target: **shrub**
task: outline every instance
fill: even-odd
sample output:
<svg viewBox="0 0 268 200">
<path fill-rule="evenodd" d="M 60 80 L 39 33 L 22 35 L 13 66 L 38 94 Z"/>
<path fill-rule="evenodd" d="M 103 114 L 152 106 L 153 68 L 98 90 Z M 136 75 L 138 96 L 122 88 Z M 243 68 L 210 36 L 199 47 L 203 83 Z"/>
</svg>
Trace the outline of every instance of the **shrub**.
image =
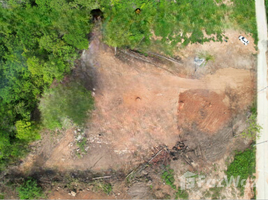
<svg viewBox="0 0 268 200">
<path fill-rule="evenodd" d="M 174 170 L 172 169 L 170 169 L 167 167 L 164 172 L 163 172 L 161 177 L 164 182 L 168 185 L 172 187 L 174 189 L 176 189 L 176 186 L 174 184 L 175 179 L 174 178 Z"/>
<path fill-rule="evenodd" d="M 253 140 L 255 141 L 259 136 L 260 131 L 262 128 L 257 122 L 256 120 L 257 116 L 257 114 L 253 114 L 255 113 L 251 114 L 251 115 L 247 121 L 248 125 L 248 126 L 241 134 L 244 138 L 248 138 Z"/>
<path fill-rule="evenodd" d="M 30 141 L 37 140 L 35 139 L 40 139 L 40 135 L 39 134 L 35 129 L 31 122 L 26 121 L 22 120 L 18 120 L 15 125 L 17 130 L 17 132 L 16 137 L 21 140 Z"/>
<path fill-rule="evenodd" d="M 174 170 L 169 168 L 169 166 L 167 166 L 165 170 L 163 172 L 161 177 L 164 182 L 168 185 L 171 186 L 172 189 L 177 190 L 176 192 L 175 195 L 175 199 L 179 199 L 177 198 L 184 199 L 188 199 L 189 194 L 188 193 L 186 190 L 182 190 L 179 186 L 178 188 L 179 189 L 177 189 L 175 183 L 174 185 L 175 180 L 174 175 Z"/>
<path fill-rule="evenodd" d="M 108 195 L 110 195 L 112 192 L 113 188 L 111 184 L 112 183 L 100 181 L 95 181 L 93 184 L 93 188 L 97 191 L 102 191 Z"/>
<path fill-rule="evenodd" d="M 70 83 L 66 85 L 60 84 L 57 86 L 48 90 L 44 93 L 43 97 L 40 102 L 39 108 L 41 112 L 41 118 L 44 126 L 49 129 L 53 130 L 57 128 L 64 128 L 67 121 L 71 121 L 77 125 L 83 125 L 84 122 L 87 116 L 89 111 L 93 109 L 94 101 L 91 95 L 91 92 L 86 90 L 84 87 L 76 83 Z"/>
<path fill-rule="evenodd" d="M 234 158 L 234 160 L 228 167 L 226 173 L 228 181 L 230 181 L 232 177 L 236 178 L 239 176 L 240 176 L 240 180 L 246 179 L 249 177 L 255 178 L 253 177 L 253 173 L 255 173 L 255 165 L 256 167 L 255 158 L 255 148 L 253 147 L 251 147 L 242 152 L 237 152 Z M 241 181 L 239 181 L 238 185 L 238 189 L 240 190 L 243 195 L 244 192 L 244 188 L 242 184 L 241 186 Z"/>
<path fill-rule="evenodd" d="M 259 137 L 260 137 L 259 133 L 262 128 L 257 122 L 257 105 L 256 100 L 251 107 L 250 110 L 251 115 L 247 121 L 248 127 L 241 133 L 242 137 L 247 138 L 248 138 L 254 141 Z"/>
<path fill-rule="evenodd" d="M 81 141 L 77 141 L 77 145 L 81 151 L 81 152 L 86 153 L 86 152 L 85 148 L 87 143 L 87 139 L 85 138 L 84 137 Z"/>
<path fill-rule="evenodd" d="M 35 199 L 44 198 L 44 195 L 41 187 L 38 186 L 36 180 L 34 180 L 30 179 L 30 180 L 25 181 L 21 186 L 17 188 L 19 198 L 22 199 Z"/>
<path fill-rule="evenodd" d="M 176 199 L 180 198 L 181 199 L 188 199 L 189 197 L 189 195 L 187 191 L 183 190 L 182 191 L 180 187 L 179 187 L 176 193 L 175 198 Z"/>
</svg>

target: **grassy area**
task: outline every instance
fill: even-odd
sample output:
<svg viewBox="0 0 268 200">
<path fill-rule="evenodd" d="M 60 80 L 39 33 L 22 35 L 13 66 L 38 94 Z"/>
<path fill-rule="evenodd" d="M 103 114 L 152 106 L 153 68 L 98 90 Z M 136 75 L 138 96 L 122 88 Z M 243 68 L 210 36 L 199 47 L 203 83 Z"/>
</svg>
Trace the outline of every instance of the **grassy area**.
<svg viewBox="0 0 268 200">
<path fill-rule="evenodd" d="M 256 46 L 258 42 L 257 26 L 256 22 L 255 9 L 255 0 L 249 0 L 245 1 L 237 0 L 232 0 L 233 4 L 233 8 L 230 17 L 231 21 L 235 27 L 238 27 L 243 30 L 247 32 L 247 33 L 251 33 L 254 39 L 254 42 Z"/>
<path fill-rule="evenodd" d="M 111 184 L 111 183 L 106 182 L 102 181 L 95 181 L 93 184 L 95 190 L 98 191 L 103 191 L 105 194 L 110 195 L 112 192 L 113 188 Z"/>
<path fill-rule="evenodd" d="M 164 171 L 162 173 L 161 177 L 163 181 L 173 189 L 176 191 L 175 194 L 175 199 L 188 199 L 189 195 L 187 191 L 186 190 L 182 190 L 179 186 L 178 189 L 174 183 L 175 181 L 174 174 L 174 170 L 169 168 L 169 166 L 166 166 Z"/>
<path fill-rule="evenodd" d="M 81 139 L 83 140 L 77 142 L 77 145 L 81 151 L 82 152 L 86 153 L 86 152 L 85 148 L 87 143 L 87 139 L 85 138 Z"/>
<path fill-rule="evenodd" d="M 224 189 L 221 187 L 213 187 L 215 188 L 210 188 L 209 190 L 211 193 L 211 199 L 220 199 L 221 197 L 221 191 Z"/>
<path fill-rule="evenodd" d="M 42 122 L 46 129 L 47 128 L 53 130 L 57 128 L 66 128 L 66 124 L 70 124 L 67 122 L 70 121 L 76 125 L 83 125 L 88 115 L 89 111 L 93 109 L 94 105 L 94 101 L 90 91 L 87 91 L 82 85 L 75 83 L 69 83 L 65 85 L 59 84 L 58 86 L 51 88 L 44 93 L 39 106 L 41 113 Z"/>
<path fill-rule="evenodd" d="M 246 179 L 249 177 L 254 179 L 255 178 L 253 174 L 255 173 L 256 163 L 255 158 L 256 160 L 256 154 L 255 156 L 256 150 L 255 146 L 251 146 L 251 147 L 242 152 L 236 152 L 236 154 L 233 161 L 228 167 L 226 173 L 228 181 L 229 181 L 233 178 L 237 178 L 240 177 L 240 180 L 237 187 L 240 191 L 242 196 L 244 193 L 244 187 L 245 186 L 241 185 L 241 180 Z"/>
<path fill-rule="evenodd" d="M 161 176 L 162 179 L 165 183 L 166 184 L 170 186 L 174 189 L 176 189 L 176 186 L 174 184 L 175 179 L 174 176 L 174 170 L 169 168 L 168 165 L 165 170 L 163 172 Z"/>
<path fill-rule="evenodd" d="M 111 4 L 105 4 L 103 7 L 105 14 L 105 18 L 103 26 L 103 33 L 105 42 L 111 46 L 122 47 L 128 47 L 134 49 L 139 49 L 142 51 L 157 49 L 162 51 L 167 54 L 171 55 L 176 48 L 178 43 L 180 43 L 185 46 L 191 43 L 201 43 L 212 40 L 217 41 L 222 41 L 222 19 L 227 8 L 224 4 L 216 5 L 214 0 L 202 0 L 198 1 L 180 0 L 179 2 L 171 1 L 158 1 L 154 0 L 150 1 L 137 0 L 129 1 L 118 0 Z M 133 9 L 133 6 L 140 7 L 141 11 L 140 14 L 136 14 Z M 153 34 L 159 39 L 152 39 Z"/>
<path fill-rule="evenodd" d="M 44 194 L 43 193 L 42 188 L 37 185 L 37 181 L 32 179 L 28 179 L 30 180 L 25 180 L 23 184 L 21 186 L 17 187 L 18 195 L 19 198 L 22 199 L 34 199 L 45 198 Z"/>
<path fill-rule="evenodd" d="M 104 40 L 108 45 L 118 47 L 125 47 L 138 50 L 142 52 L 150 51 L 161 51 L 166 54 L 172 55 L 174 51 L 191 43 L 201 43 L 209 41 L 222 41 L 225 37 L 223 33 L 225 28 L 233 28 L 245 31 L 252 34 L 257 45 L 257 33 L 255 15 L 255 5 L 254 0 L 243 1 L 239 0 L 232 0 L 232 4 L 226 4 L 221 0 L 205 0 L 193 1 L 189 0 L 171 1 L 158 1 L 154 0 L 150 1 L 139 0 L 127 1 L 119 0 L 112 3 L 103 5 L 103 9 L 105 13 L 105 19 L 103 25 L 103 32 Z M 134 12 L 134 7 L 142 8 L 139 14 Z M 179 48 L 178 43 L 182 45 Z"/>
<path fill-rule="evenodd" d="M 201 60 L 201 58 L 205 59 L 204 63 L 202 63 L 202 65 L 199 66 L 201 67 L 205 66 L 208 62 L 209 61 L 213 61 L 213 63 L 215 59 L 213 55 L 212 55 L 207 52 L 200 52 L 199 54 L 198 52 L 198 56 Z"/>
<path fill-rule="evenodd" d="M 80 158 L 81 158 L 83 153 L 84 154 L 87 152 L 85 148 L 86 148 L 87 143 L 87 139 L 84 137 L 83 139 L 76 142 L 77 146 L 79 147 L 79 151 L 75 153 L 77 154 L 76 155 Z"/>
<path fill-rule="evenodd" d="M 178 187 L 178 189 L 175 195 L 175 199 L 188 199 L 189 197 L 189 195 L 187 191 L 183 190 L 182 191 L 180 187 Z"/>
<path fill-rule="evenodd" d="M 248 127 L 240 134 L 245 138 L 252 139 L 250 140 L 256 141 L 256 140 L 260 135 L 259 136 L 260 131 L 262 128 L 257 122 L 257 105 L 256 100 L 252 105 L 250 109 L 250 116 L 247 122 Z"/>
</svg>

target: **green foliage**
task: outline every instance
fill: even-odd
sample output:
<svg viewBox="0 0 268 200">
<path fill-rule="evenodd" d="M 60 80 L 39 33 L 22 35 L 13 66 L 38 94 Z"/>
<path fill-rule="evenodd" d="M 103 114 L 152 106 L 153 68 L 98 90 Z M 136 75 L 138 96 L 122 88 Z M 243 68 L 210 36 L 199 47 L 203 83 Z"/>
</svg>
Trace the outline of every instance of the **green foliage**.
<svg viewBox="0 0 268 200">
<path fill-rule="evenodd" d="M 169 168 L 169 166 L 166 166 L 164 171 L 163 172 L 161 176 L 162 179 L 165 183 L 166 184 L 170 186 L 171 186 L 172 189 L 177 190 L 176 192 L 175 195 L 175 199 L 188 199 L 189 194 L 188 193 L 186 190 L 181 190 L 180 186 L 179 188 L 178 186 L 178 189 L 177 189 L 175 183 L 174 185 L 175 180 L 174 175 L 174 170 Z"/>
<path fill-rule="evenodd" d="M 150 1 L 144 0 L 136 0 L 126 1 L 122 0 L 114 1 L 104 0 L 100 3 L 105 15 L 105 19 L 103 25 L 103 32 L 104 40 L 108 45 L 116 47 L 127 47 L 144 52 L 151 50 L 162 51 L 167 54 L 172 55 L 173 51 L 176 50 L 178 43 L 185 46 L 191 43 L 201 43 L 209 41 L 223 41 L 224 34 L 223 33 L 225 25 L 231 22 L 231 26 L 235 25 L 236 28 L 241 29 L 253 34 L 256 43 L 257 41 L 257 33 L 255 17 L 255 9 L 254 0 L 250 0 L 245 2 L 240 0 L 233 0 L 233 5 L 225 5 L 222 0 L 204 0 L 194 1 L 190 0 L 170 1 L 162 1 L 154 0 Z M 134 11 L 137 7 L 141 8 L 140 14 L 136 14 Z M 159 38 L 156 39 L 152 37 L 153 34 Z"/>
<path fill-rule="evenodd" d="M 31 122 L 20 120 L 18 121 L 17 121 L 15 125 L 17 130 L 17 134 L 16 137 L 21 140 L 30 141 L 36 140 L 41 138 L 40 137 L 40 136 L 36 129 L 34 129 L 34 126 L 32 126 Z"/>
<path fill-rule="evenodd" d="M 19 140 L 13 136 L 9 135 L 9 133 L 2 130 L 0 130 L 0 171 L 4 169 L 6 164 L 9 163 L 14 163 L 18 157 L 20 157 L 24 156 L 27 151 L 27 143 L 23 140 Z"/>
<path fill-rule="evenodd" d="M 267 0 L 263 1 L 265 2 L 266 16 L 268 16 L 268 1 Z"/>
<path fill-rule="evenodd" d="M 242 152 L 237 152 L 234 158 L 234 160 L 228 167 L 226 173 L 228 180 L 232 179 L 230 178 L 232 177 L 236 178 L 239 176 L 240 176 L 240 180 L 246 179 L 249 177 L 254 178 L 253 175 L 255 172 L 256 163 L 255 158 L 256 158 L 255 153 L 256 155 L 255 148 L 253 146 L 249 148 Z M 241 181 L 239 181 L 238 188 L 241 191 L 242 195 L 244 191 L 244 187 L 241 185 Z"/>
<path fill-rule="evenodd" d="M 35 127 L 38 123 L 34 123 L 31 114 L 36 107 L 42 92 L 49 87 L 54 79 L 60 80 L 74 65 L 74 61 L 78 55 L 78 50 L 87 48 L 88 44 L 87 35 L 90 31 L 92 26 L 89 22 L 91 9 L 96 8 L 97 4 L 94 0 L 75 0 L 71 1 L 67 0 L 25 0 L 21 1 L 11 0 L 5 2 L 0 8 L 0 136 L 4 143 L 0 141 L 0 165 L 3 167 L 4 163 L 13 162 L 17 156 L 21 156 L 24 149 L 19 152 L 18 149 L 26 146 L 27 142 L 38 138 Z"/>
<path fill-rule="evenodd" d="M 255 18 L 255 9 L 254 0 L 244 2 L 240 0 L 233 0 L 233 6 L 227 6 L 220 0 L 182 0 L 178 1 L 140 0 L 103 0 L 99 1 L 89 0 L 12 0 L 2 2 L 0 9 L 0 136 L 6 143 L 0 142 L 0 165 L 15 160 L 15 156 L 22 155 L 17 149 L 25 146 L 27 142 L 38 138 L 35 126 L 39 123 L 33 122 L 31 114 L 36 107 L 41 95 L 52 83 L 54 79 L 61 80 L 74 66 L 74 61 L 78 56 L 78 50 L 88 48 L 87 34 L 92 30 L 90 11 L 99 7 L 104 13 L 104 20 L 102 25 L 103 39 L 108 45 L 118 47 L 126 47 L 145 52 L 157 50 L 171 56 L 180 43 L 182 47 L 191 43 L 202 43 L 208 41 L 222 41 L 224 22 L 224 17 L 228 14 L 232 22 L 237 27 L 252 33 L 257 43 L 257 32 Z M 43 121 L 49 128 L 62 127 L 65 121 L 71 120 L 77 124 L 82 123 L 85 113 L 74 116 L 75 111 L 71 109 L 64 110 L 62 114 L 51 116 L 53 112 L 61 113 L 62 111 L 54 107 L 56 111 L 51 111 Z M 140 15 L 134 12 L 137 7 L 141 8 Z"/>
<path fill-rule="evenodd" d="M 112 185 L 109 183 L 106 183 L 102 184 L 102 190 L 108 195 L 110 195 L 112 191 Z"/>
<path fill-rule="evenodd" d="M 44 195 L 41 187 L 38 186 L 36 180 L 30 179 L 31 180 L 26 180 L 21 186 L 17 188 L 19 198 L 22 199 L 35 199 L 44 198 Z"/>
<path fill-rule="evenodd" d="M 207 199 L 211 198 L 211 194 L 212 195 L 210 191 L 208 190 L 207 190 L 201 195 L 203 195 L 202 199 Z"/>
<path fill-rule="evenodd" d="M 212 187 L 214 188 L 210 188 L 209 190 L 212 194 L 211 195 L 211 199 L 221 199 L 221 193 L 223 189 L 223 187 Z"/>
<path fill-rule="evenodd" d="M 250 140 L 256 141 L 257 138 L 260 137 L 259 133 L 262 128 L 257 122 L 257 105 L 256 100 L 252 105 L 250 109 L 250 112 L 251 114 L 247 122 L 248 127 L 240 134 L 245 138 L 252 139 Z"/>
<path fill-rule="evenodd" d="M 81 152 L 86 153 L 86 152 L 85 148 L 87 143 L 87 139 L 85 138 L 81 139 L 83 140 L 77 141 L 77 145 L 79 148 Z"/>
<path fill-rule="evenodd" d="M 113 188 L 111 184 L 111 183 L 106 182 L 102 181 L 95 181 L 93 184 L 95 190 L 98 191 L 102 191 L 108 195 L 110 195 L 112 192 Z"/>
<path fill-rule="evenodd" d="M 177 46 L 177 43 L 182 43 L 184 46 L 190 43 L 203 42 L 211 40 L 222 40 L 222 18 L 226 9 L 224 5 L 217 6 L 213 0 L 205 0 L 197 1 L 181 0 L 177 2 L 173 1 L 154 1 L 137 0 L 127 1 L 119 0 L 111 4 L 107 3 L 102 5 L 105 13 L 105 21 L 103 26 L 104 34 L 104 38 L 107 43 L 112 46 L 136 48 L 148 50 L 152 46 L 162 47 L 161 50 L 167 49 L 167 53 L 172 54 L 172 50 Z M 141 13 L 137 15 L 133 10 L 137 7 L 142 7 Z M 152 37 L 152 33 L 161 38 L 155 41 Z M 204 35 L 205 32 L 207 36 Z"/>
<path fill-rule="evenodd" d="M 169 168 L 170 167 L 166 167 L 165 172 L 164 170 L 161 176 L 162 179 L 165 183 L 166 184 L 170 186 L 174 189 L 176 189 L 176 186 L 174 184 L 175 179 L 174 178 L 174 170 Z"/>
<path fill-rule="evenodd" d="M 262 128 L 257 122 L 257 115 L 256 113 L 252 113 L 247 121 L 248 126 L 241 134 L 244 138 L 248 138 L 254 140 L 255 142 L 256 138 L 260 137 L 259 133 Z"/>
<path fill-rule="evenodd" d="M 77 125 L 83 125 L 84 122 L 87 116 L 89 111 L 93 109 L 94 101 L 91 95 L 90 91 L 88 91 L 82 86 L 78 84 L 74 83 L 70 83 L 66 85 L 59 85 L 46 91 L 43 95 L 43 97 L 40 102 L 39 108 L 41 112 L 41 116 L 43 125 L 47 128 L 53 130 L 57 128 L 63 128 L 66 123 L 66 121 L 70 120 Z"/>
<path fill-rule="evenodd" d="M 181 188 L 179 187 L 175 195 L 175 199 L 179 199 L 177 198 L 182 199 L 189 199 L 189 195 L 187 191 L 185 190 L 181 190 Z"/>
<path fill-rule="evenodd" d="M 215 60 L 214 56 L 210 54 L 207 52 L 200 52 L 198 55 L 199 58 L 201 58 L 205 59 L 205 61 L 201 66 L 201 67 L 206 65 L 208 61 L 214 61 Z"/>
<path fill-rule="evenodd" d="M 233 2 L 233 8 L 230 17 L 233 23 L 236 26 L 249 33 L 252 33 L 254 40 L 255 45 L 257 45 L 258 39 L 257 31 L 257 27 L 255 13 L 255 0 L 249 0 L 245 1 L 237 0 L 232 0 Z"/>
</svg>

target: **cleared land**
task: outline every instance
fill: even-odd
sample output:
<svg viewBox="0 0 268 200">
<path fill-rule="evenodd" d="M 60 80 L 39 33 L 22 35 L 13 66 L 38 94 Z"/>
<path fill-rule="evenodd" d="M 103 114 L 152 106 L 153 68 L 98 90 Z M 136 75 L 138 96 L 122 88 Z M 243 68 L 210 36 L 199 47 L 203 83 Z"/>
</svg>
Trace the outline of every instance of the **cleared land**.
<svg viewBox="0 0 268 200">
<path fill-rule="evenodd" d="M 146 57 L 135 52 L 117 50 L 116 56 L 114 50 L 101 43 L 97 30 L 92 38 L 89 49 L 85 51 L 73 72 L 72 76 L 66 77 L 64 81 L 68 82 L 72 79 L 82 80 L 87 88 L 93 91 L 96 104 L 95 109 L 85 128 L 81 130 L 73 128 L 67 130 L 53 139 L 48 133 L 43 135 L 42 140 L 33 144 L 33 151 L 17 169 L 22 172 L 28 171 L 32 173 L 49 169 L 64 172 L 70 170 L 92 170 L 96 172 L 106 172 L 110 170 L 120 170 L 126 173 L 145 161 L 150 159 L 162 146 L 171 149 L 178 141 L 182 141 L 192 151 L 184 153 L 190 160 L 190 165 L 183 164 L 183 160 L 172 161 L 172 166 L 177 169 L 176 176 L 182 175 L 183 170 L 211 171 L 212 163 L 217 163 L 219 170 L 224 170 L 224 164 L 227 155 L 234 150 L 244 150 L 251 141 L 236 137 L 246 128 L 247 112 L 254 98 L 255 82 L 255 51 L 252 38 L 247 36 L 250 42 L 250 46 L 245 46 L 238 40 L 239 32 L 231 31 L 226 31 L 226 35 L 230 38 L 228 42 L 220 43 L 210 42 L 203 45 L 190 45 L 184 50 L 180 52 L 178 62 L 172 62 L 157 56 Z M 208 61 L 205 66 L 197 67 L 192 60 L 202 52 L 212 55 L 215 61 Z M 135 188 L 129 191 L 124 185 L 117 186 L 117 191 L 122 194 L 119 198 L 131 198 Z M 67 198 L 65 189 L 54 189 L 49 198 Z M 77 198 L 91 198 L 88 191 L 79 191 Z M 79 137 L 85 138 L 85 144 L 83 148 L 79 148 L 76 144 Z M 161 180 L 155 178 L 154 191 L 161 189 Z M 162 193 L 156 197 L 162 198 L 166 196 Z M 230 194 L 225 194 L 231 198 Z M 224 173 L 220 174 L 222 178 Z"/>
</svg>

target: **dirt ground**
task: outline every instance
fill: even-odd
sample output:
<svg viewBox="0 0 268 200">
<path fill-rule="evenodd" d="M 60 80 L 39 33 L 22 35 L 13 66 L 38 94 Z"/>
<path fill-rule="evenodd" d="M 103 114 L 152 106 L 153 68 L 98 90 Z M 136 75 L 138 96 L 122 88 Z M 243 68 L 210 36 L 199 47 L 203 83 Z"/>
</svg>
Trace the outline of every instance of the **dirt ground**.
<svg viewBox="0 0 268 200">
<path fill-rule="evenodd" d="M 116 199 L 112 196 L 106 195 L 104 194 L 99 193 L 101 192 L 96 193 L 89 191 L 83 191 L 79 192 L 76 196 L 72 196 L 69 194 L 64 190 L 55 190 L 57 191 L 53 191 L 49 197 L 49 199 Z"/>
<path fill-rule="evenodd" d="M 165 146 L 170 149 L 179 141 L 183 141 L 193 150 L 200 149 L 199 155 L 192 155 L 194 169 L 201 169 L 209 163 L 216 162 L 223 159 L 226 154 L 236 149 L 244 149 L 250 141 L 234 140 L 232 136 L 240 134 L 246 126 L 247 111 L 254 99 L 255 81 L 255 51 L 252 37 L 246 36 L 250 43 L 247 47 L 238 40 L 239 32 L 227 30 L 225 34 L 229 37 L 228 42 L 211 42 L 203 44 L 192 44 L 175 54 L 180 58 L 180 63 L 172 62 L 164 59 L 150 58 L 140 55 L 138 59 L 128 52 L 112 49 L 101 43 L 99 34 L 95 33 L 87 50 L 83 52 L 80 60 L 73 72 L 72 78 L 83 81 L 86 87 L 91 90 L 95 100 L 95 108 L 86 126 L 80 130 L 76 127 L 71 128 L 53 137 L 48 133 L 42 135 L 42 140 L 33 144 L 35 151 L 18 167 L 22 172 L 29 171 L 33 168 L 38 169 L 53 169 L 61 171 L 70 170 L 82 170 L 105 171 L 111 169 L 127 172 L 152 157 L 155 148 L 159 146 Z M 205 66 L 199 67 L 194 64 L 194 58 L 202 52 L 211 54 L 215 61 L 209 61 Z M 76 139 L 80 134 L 87 139 L 87 153 L 77 157 L 77 150 Z M 75 198 L 110 198 L 99 194 L 95 194 L 90 191 L 83 191 Z M 73 198 L 67 194 L 60 191 L 54 191 L 48 196 L 53 199 L 64 198 Z M 151 62 L 145 62 L 141 59 L 147 59 Z"/>
</svg>

